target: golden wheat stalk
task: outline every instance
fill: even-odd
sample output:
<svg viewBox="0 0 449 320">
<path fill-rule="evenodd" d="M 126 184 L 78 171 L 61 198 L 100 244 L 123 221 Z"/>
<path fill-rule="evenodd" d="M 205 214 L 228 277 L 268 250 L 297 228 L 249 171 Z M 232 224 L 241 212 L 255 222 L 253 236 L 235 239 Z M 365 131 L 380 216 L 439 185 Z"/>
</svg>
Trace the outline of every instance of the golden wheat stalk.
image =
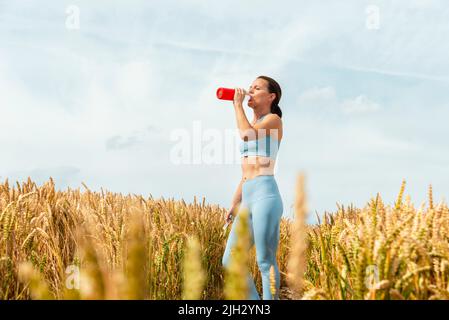
<svg viewBox="0 0 449 320">
<path fill-rule="evenodd" d="M 249 213 L 246 208 L 242 208 L 238 213 L 239 217 L 234 223 L 236 223 L 237 240 L 235 245 L 232 249 L 229 265 L 225 269 L 225 282 L 224 291 L 225 299 L 230 300 L 246 300 L 249 296 L 249 290 L 248 279 L 249 275 L 248 266 L 248 256 L 250 239 L 249 228 Z"/>
<path fill-rule="evenodd" d="M 129 233 L 127 243 L 127 250 L 126 269 L 125 271 L 126 277 L 125 299 L 139 300 L 148 298 L 149 292 L 149 288 L 148 286 L 149 282 L 148 249 L 147 245 L 148 241 L 146 237 L 143 218 L 141 212 L 137 211 L 133 208 L 129 218 Z"/>
<path fill-rule="evenodd" d="M 47 300 L 54 299 L 50 291 L 49 287 L 47 283 L 38 270 L 33 266 L 31 262 L 24 262 L 19 265 L 19 280 L 27 286 L 29 287 L 30 292 L 32 299 L 41 300 Z"/>
<path fill-rule="evenodd" d="M 288 275 L 287 280 L 289 285 L 297 299 L 301 296 L 303 288 L 303 279 L 306 266 L 306 260 L 305 255 L 307 247 L 306 242 L 306 220 L 307 210 L 305 188 L 305 179 L 304 174 L 300 173 L 297 178 L 295 204 L 295 220 L 293 224 L 293 229 L 290 244 L 290 253 L 288 265 Z"/>
<path fill-rule="evenodd" d="M 192 236 L 188 238 L 186 252 L 184 257 L 183 280 L 184 285 L 183 289 L 183 293 L 182 300 L 197 300 L 201 299 L 206 276 L 202 266 L 201 259 L 201 247 L 199 242 L 196 236 Z"/>
</svg>

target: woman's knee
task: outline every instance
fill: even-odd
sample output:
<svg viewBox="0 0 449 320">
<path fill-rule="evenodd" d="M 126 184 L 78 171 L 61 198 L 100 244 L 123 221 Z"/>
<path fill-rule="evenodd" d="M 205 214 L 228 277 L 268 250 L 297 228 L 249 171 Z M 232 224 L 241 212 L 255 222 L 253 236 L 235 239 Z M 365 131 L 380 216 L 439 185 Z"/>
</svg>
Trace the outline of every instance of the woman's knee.
<svg viewBox="0 0 449 320">
<path fill-rule="evenodd" d="M 276 261 L 274 258 L 265 256 L 266 257 L 257 257 L 257 263 L 259 268 L 261 272 L 265 273 L 270 272 L 271 267 L 273 266 L 275 269 L 276 271 Z"/>
</svg>

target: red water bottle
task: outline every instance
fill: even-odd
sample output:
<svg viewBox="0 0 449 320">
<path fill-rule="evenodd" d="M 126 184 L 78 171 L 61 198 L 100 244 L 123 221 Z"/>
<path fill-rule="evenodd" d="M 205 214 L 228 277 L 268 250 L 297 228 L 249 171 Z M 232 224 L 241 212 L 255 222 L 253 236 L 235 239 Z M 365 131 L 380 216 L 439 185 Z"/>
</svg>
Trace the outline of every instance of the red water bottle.
<svg viewBox="0 0 449 320">
<path fill-rule="evenodd" d="M 218 99 L 225 100 L 234 100 L 235 90 L 236 89 L 226 88 L 220 87 L 219 89 L 218 87 L 216 94 Z M 250 95 L 246 92 L 245 93 L 245 98 Z"/>
<path fill-rule="evenodd" d="M 224 88 L 220 87 L 219 89 L 218 87 L 216 94 L 218 99 L 225 100 L 234 100 L 235 89 L 228 88 Z"/>
</svg>

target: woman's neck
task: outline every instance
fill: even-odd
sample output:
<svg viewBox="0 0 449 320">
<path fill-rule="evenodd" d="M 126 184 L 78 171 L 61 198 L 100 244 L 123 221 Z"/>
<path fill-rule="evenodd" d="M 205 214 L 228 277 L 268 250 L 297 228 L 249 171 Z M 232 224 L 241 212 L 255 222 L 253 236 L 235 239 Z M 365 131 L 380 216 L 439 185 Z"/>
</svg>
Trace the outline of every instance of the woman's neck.
<svg viewBox="0 0 449 320">
<path fill-rule="evenodd" d="M 255 112 L 254 117 L 255 120 L 253 121 L 256 122 L 258 121 L 263 117 L 270 113 L 271 112 L 267 112 L 262 114 L 256 114 Z"/>
</svg>

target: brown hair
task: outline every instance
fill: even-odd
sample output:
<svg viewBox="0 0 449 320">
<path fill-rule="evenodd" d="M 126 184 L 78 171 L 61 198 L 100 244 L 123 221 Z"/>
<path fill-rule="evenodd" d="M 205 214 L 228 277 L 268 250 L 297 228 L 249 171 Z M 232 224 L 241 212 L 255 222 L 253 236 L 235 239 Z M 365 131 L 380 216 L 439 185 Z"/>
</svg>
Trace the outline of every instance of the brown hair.
<svg viewBox="0 0 449 320">
<path fill-rule="evenodd" d="M 266 80 L 268 83 L 268 91 L 271 93 L 275 93 L 276 97 L 272 102 L 270 111 L 273 113 L 277 114 L 278 116 L 282 118 L 282 112 L 279 106 L 279 102 L 281 98 L 282 94 L 282 91 L 280 85 L 273 79 L 267 76 L 262 75 L 257 77 Z"/>
</svg>

